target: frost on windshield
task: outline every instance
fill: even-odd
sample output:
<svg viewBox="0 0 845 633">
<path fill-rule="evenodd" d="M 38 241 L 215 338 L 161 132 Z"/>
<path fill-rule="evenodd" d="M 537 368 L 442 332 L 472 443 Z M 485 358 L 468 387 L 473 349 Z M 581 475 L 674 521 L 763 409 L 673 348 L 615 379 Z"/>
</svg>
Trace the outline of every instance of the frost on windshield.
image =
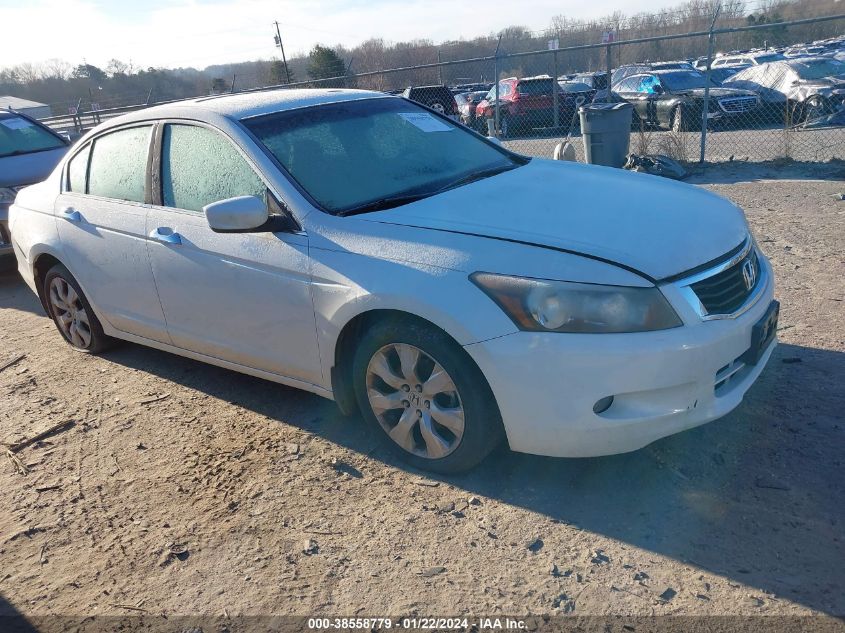
<svg viewBox="0 0 845 633">
<path fill-rule="evenodd" d="M 89 193 L 97 196 L 144 203 L 144 190 L 151 125 L 120 130 L 106 135 L 95 141 L 89 172 Z"/>
<path fill-rule="evenodd" d="M 167 125 L 163 140 L 162 181 L 163 202 L 165 206 L 200 212 L 205 205 L 234 197 L 250 195 L 264 197 L 265 186 L 255 172 L 230 142 L 217 133 L 202 127 L 183 125 Z"/>
</svg>

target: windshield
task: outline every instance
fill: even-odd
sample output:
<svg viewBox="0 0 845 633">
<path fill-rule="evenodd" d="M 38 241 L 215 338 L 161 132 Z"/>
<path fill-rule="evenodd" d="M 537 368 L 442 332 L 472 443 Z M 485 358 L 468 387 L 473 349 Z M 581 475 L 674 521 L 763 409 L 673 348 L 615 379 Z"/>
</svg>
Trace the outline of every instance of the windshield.
<svg viewBox="0 0 845 633">
<path fill-rule="evenodd" d="M 405 100 L 396 98 L 377 98 L 315 106 L 248 119 L 241 121 L 285 168 L 296 182 L 327 212 L 340 215 L 397 206 L 411 200 L 399 200 L 410 196 L 425 197 L 452 185 L 471 181 L 474 175 L 492 175 L 522 164 L 517 157 L 476 135 L 460 125 L 439 117 Z"/>
<path fill-rule="evenodd" d="M 674 72 L 660 73 L 660 80 L 671 90 L 684 90 L 702 88 L 706 87 L 706 78 L 704 74 L 696 71 L 680 71 Z"/>
<path fill-rule="evenodd" d="M 827 77 L 841 75 L 845 72 L 845 64 L 837 60 L 831 59 L 819 59 L 793 64 L 792 67 L 801 79 L 808 80 L 821 79 Z"/>
<path fill-rule="evenodd" d="M 754 58 L 757 63 L 760 64 L 766 63 L 783 60 L 784 56 L 780 54 L 776 53 L 771 54 L 755 56 Z"/>
<path fill-rule="evenodd" d="M 61 139 L 30 120 L 12 113 L 0 113 L 0 157 L 12 155 L 23 154 L 64 147 L 65 143 Z"/>
</svg>

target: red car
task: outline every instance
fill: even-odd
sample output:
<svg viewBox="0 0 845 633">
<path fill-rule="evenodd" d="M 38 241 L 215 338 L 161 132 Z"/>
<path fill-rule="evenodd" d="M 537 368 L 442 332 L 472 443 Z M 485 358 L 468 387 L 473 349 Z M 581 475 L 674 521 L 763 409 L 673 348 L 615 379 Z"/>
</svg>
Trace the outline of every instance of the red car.
<svg viewBox="0 0 845 633">
<path fill-rule="evenodd" d="M 499 80 L 499 96 L 500 104 L 499 125 L 501 136 L 506 137 L 533 127 L 551 127 L 555 124 L 554 109 L 554 89 L 558 94 L 558 126 L 568 125 L 576 106 L 576 96 L 562 90 L 557 81 L 548 76 L 521 78 L 513 77 Z M 476 119 L 480 122 L 495 118 L 495 86 L 489 92 L 486 98 L 476 106 Z"/>
</svg>

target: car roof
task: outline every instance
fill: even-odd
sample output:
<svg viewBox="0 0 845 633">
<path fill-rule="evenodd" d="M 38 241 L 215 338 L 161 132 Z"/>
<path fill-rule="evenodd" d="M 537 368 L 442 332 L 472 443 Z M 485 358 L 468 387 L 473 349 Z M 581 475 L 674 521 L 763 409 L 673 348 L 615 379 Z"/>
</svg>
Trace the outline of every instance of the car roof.
<svg viewBox="0 0 845 633">
<path fill-rule="evenodd" d="M 237 120 L 278 112 L 330 103 L 376 98 L 396 98 L 381 92 L 345 89 L 281 89 L 209 96 L 153 106 L 111 119 L 102 127 L 111 127 L 129 122 L 168 118 L 189 118 L 212 123 L 222 117 Z"/>
</svg>

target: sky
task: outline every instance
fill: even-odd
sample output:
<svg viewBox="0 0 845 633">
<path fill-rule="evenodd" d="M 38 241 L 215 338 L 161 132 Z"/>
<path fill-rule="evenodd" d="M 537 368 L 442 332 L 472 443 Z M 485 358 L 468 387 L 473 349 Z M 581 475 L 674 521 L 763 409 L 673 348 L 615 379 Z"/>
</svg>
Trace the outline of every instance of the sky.
<svg viewBox="0 0 845 633">
<path fill-rule="evenodd" d="M 279 52 L 274 48 L 275 20 L 279 21 L 287 57 L 305 53 L 316 43 L 354 45 L 375 36 L 390 42 L 427 38 L 436 42 L 485 35 L 511 25 L 521 25 L 537 31 L 547 28 L 553 16 L 562 14 L 572 18 L 599 18 L 619 9 L 629 14 L 676 5 L 678 0 L 526 0 L 489 3 L 476 1 L 432 0 L 9 0 L 0 0 L 0 24 L 4 25 L 0 45 L 0 66 L 59 58 L 75 65 L 83 61 L 104 67 L 110 58 L 132 63 L 136 68 L 193 66 L 199 68 L 214 64 L 270 58 Z"/>
</svg>

